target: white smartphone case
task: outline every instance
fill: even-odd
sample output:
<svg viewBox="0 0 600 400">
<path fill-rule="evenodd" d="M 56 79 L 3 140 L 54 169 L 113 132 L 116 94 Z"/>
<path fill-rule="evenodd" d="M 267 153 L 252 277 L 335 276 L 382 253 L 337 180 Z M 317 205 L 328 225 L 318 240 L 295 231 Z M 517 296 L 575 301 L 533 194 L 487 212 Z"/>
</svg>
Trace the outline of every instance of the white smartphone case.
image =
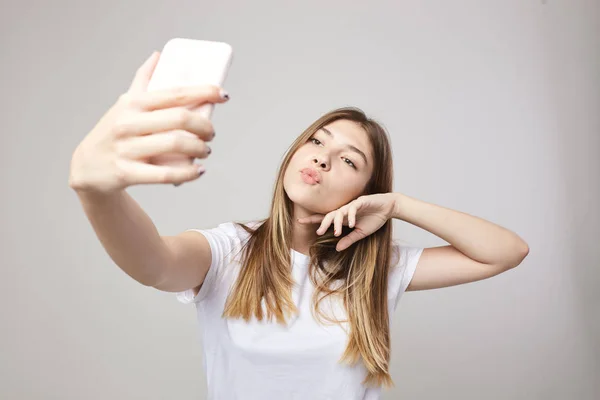
<svg viewBox="0 0 600 400">
<path fill-rule="evenodd" d="M 226 78 L 233 56 L 232 48 L 229 44 L 222 42 L 181 38 L 173 38 L 165 44 L 147 87 L 148 91 L 167 89 L 182 86 L 189 86 L 207 84 L 222 86 Z M 164 154 L 150 160 L 151 164 L 160 165 L 178 166 L 191 164 L 194 159 L 181 154 Z M 205 104 L 191 109 L 202 114 L 210 120 L 214 110 L 214 104 Z M 184 134 L 193 135 L 185 131 L 172 131 L 167 134 L 180 135 Z"/>
<path fill-rule="evenodd" d="M 174 87 L 207 84 L 222 86 L 226 77 L 232 61 L 232 48 L 228 43 L 184 38 L 175 38 L 170 40 L 165 44 L 148 86 L 148 90 L 168 89 Z M 203 113 L 205 117 L 210 118 L 214 108 L 214 104 L 206 104 L 195 109 Z"/>
</svg>

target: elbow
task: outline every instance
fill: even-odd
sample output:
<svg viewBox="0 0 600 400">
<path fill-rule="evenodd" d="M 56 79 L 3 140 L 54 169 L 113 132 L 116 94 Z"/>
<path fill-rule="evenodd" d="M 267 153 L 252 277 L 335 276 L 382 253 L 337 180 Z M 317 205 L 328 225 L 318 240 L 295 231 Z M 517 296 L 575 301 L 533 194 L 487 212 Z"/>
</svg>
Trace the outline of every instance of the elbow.
<svg viewBox="0 0 600 400">
<path fill-rule="evenodd" d="M 519 261 L 519 264 L 526 258 L 529 253 L 529 249 L 530 250 L 528 245 L 525 241 L 521 240 L 521 243 L 517 252 Z"/>
<path fill-rule="evenodd" d="M 529 247 L 526 242 L 522 241 L 518 246 L 512 253 L 512 257 L 508 260 L 506 265 L 507 269 L 511 269 L 516 267 L 522 263 L 529 253 Z"/>
</svg>

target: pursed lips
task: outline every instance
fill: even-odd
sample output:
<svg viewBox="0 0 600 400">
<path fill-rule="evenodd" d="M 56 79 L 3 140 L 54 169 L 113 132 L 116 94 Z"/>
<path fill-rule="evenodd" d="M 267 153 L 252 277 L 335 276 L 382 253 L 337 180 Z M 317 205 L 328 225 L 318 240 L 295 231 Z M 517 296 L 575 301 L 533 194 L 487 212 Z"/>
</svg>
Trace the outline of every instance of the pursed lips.
<svg viewBox="0 0 600 400">
<path fill-rule="evenodd" d="M 312 168 L 305 168 L 300 171 L 302 174 L 306 174 L 310 176 L 315 179 L 316 183 L 320 183 L 321 181 L 321 177 L 320 173 L 316 170 Z"/>
</svg>

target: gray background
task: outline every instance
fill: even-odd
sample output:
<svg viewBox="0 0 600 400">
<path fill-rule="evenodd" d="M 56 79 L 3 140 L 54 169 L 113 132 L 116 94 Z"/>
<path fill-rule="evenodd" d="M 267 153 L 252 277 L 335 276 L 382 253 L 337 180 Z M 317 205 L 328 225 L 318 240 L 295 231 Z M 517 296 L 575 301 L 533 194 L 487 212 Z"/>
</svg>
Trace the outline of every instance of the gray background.
<svg viewBox="0 0 600 400">
<path fill-rule="evenodd" d="M 453 0 L 380 2 L 306 1 L 291 6 L 281 1 L 99 1 L 3 1 L 0 16 L 1 44 L 1 198 L 0 399 L 203 399 L 205 387 L 194 307 L 178 303 L 173 294 L 142 286 L 124 274 L 104 252 L 67 181 L 71 152 L 111 104 L 127 88 L 138 65 L 173 36 L 226 41 L 234 46 L 234 61 L 226 85 L 232 101 L 217 108 L 214 118 L 217 134 L 204 178 L 177 188 L 167 185 L 137 186 L 129 189 L 165 236 L 189 228 L 212 227 L 221 222 L 262 218 L 268 210 L 277 166 L 290 143 L 312 120 L 335 107 L 354 104 L 385 124 L 392 136 L 396 170 L 395 191 L 486 218 L 514 230 L 528 242 L 532 251 L 520 267 L 492 279 L 445 289 L 406 294 L 394 318 L 392 374 L 397 388 L 385 393 L 384 399 L 600 399 L 599 247 L 600 125 L 600 5 L 598 1 Z M 438 237 L 402 221 L 395 221 L 395 237 L 418 246 L 444 245 Z"/>
</svg>

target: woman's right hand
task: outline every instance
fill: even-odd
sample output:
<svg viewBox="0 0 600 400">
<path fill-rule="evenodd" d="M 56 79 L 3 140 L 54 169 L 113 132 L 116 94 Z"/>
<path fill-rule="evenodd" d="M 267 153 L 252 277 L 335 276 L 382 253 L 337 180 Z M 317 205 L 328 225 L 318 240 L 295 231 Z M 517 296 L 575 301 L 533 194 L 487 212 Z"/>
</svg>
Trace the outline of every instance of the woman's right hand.
<svg viewBox="0 0 600 400">
<path fill-rule="evenodd" d="M 153 157 L 176 153 L 195 158 L 206 158 L 211 152 L 206 142 L 213 140 L 214 132 L 212 123 L 198 112 L 191 111 L 189 107 L 196 107 L 206 103 L 222 103 L 228 100 L 228 96 L 221 88 L 209 85 L 185 87 L 147 92 L 147 86 L 160 55 L 156 51 L 137 71 L 130 87 L 105 114 L 77 147 L 73 154 L 70 167 L 69 186 L 77 191 L 108 193 L 120 190 L 132 185 L 159 183 L 179 184 L 197 179 L 204 167 L 193 163 L 182 166 L 170 166 L 154 165 L 149 162 Z"/>
</svg>

